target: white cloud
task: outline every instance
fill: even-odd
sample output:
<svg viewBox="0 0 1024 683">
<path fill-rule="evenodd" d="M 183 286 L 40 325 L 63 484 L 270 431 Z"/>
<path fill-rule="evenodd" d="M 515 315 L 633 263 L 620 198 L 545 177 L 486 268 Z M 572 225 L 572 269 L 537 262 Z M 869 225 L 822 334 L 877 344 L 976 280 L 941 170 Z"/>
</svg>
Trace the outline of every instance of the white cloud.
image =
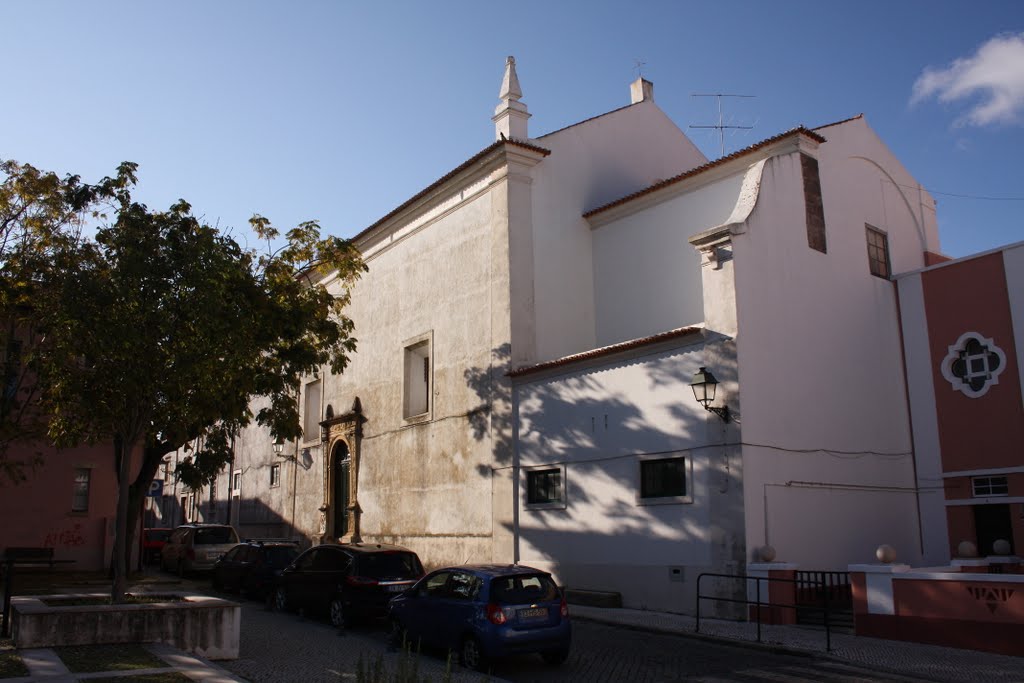
<svg viewBox="0 0 1024 683">
<path fill-rule="evenodd" d="M 980 46 L 974 55 L 954 60 L 947 69 L 926 67 L 913 85 L 911 105 L 934 96 L 940 101 L 949 103 L 970 99 L 972 103 L 969 110 L 958 120 L 958 124 L 981 126 L 1000 123 L 1011 124 L 1024 122 L 1024 33 L 996 36 Z"/>
</svg>

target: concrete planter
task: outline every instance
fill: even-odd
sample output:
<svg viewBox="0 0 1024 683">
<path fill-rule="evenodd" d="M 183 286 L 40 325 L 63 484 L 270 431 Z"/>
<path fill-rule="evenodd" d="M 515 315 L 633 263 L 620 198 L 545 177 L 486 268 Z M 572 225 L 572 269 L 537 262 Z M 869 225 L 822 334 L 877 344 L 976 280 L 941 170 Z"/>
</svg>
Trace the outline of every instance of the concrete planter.
<svg viewBox="0 0 1024 683">
<path fill-rule="evenodd" d="M 237 659 L 239 654 L 241 606 L 226 600 L 200 595 L 168 592 L 184 601 L 163 603 L 81 606 L 47 606 L 40 598 L 51 599 L 85 597 L 104 597 L 108 594 L 91 594 L 12 597 L 12 635 L 16 648 L 25 648 L 122 643 L 165 643 L 187 652 L 211 659 Z"/>
</svg>

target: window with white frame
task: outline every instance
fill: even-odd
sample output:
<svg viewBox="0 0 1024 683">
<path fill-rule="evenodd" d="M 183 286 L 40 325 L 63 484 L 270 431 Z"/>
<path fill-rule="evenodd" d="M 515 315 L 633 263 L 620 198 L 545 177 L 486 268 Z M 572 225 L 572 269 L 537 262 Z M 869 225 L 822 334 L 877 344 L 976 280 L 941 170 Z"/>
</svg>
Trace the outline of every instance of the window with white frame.
<svg viewBox="0 0 1024 683">
<path fill-rule="evenodd" d="M 528 508 L 555 507 L 564 508 L 566 503 L 565 488 L 565 477 L 564 466 L 542 466 L 526 469 L 526 504 Z"/>
<path fill-rule="evenodd" d="M 316 380 L 307 383 L 305 386 L 304 397 L 303 441 L 307 443 L 320 440 L 321 403 L 321 380 Z"/>
<path fill-rule="evenodd" d="M 690 490 L 691 468 L 690 458 L 683 456 L 648 458 L 639 459 L 639 486 L 638 499 L 641 504 L 662 503 L 685 503 L 692 502 L 692 494 Z"/>
<path fill-rule="evenodd" d="M 429 418 L 431 405 L 432 377 L 432 335 L 428 333 L 407 341 L 404 347 L 403 356 L 404 376 L 403 397 L 403 418 L 408 419 L 418 419 Z"/>
<path fill-rule="evenodd" d="M 1005 496 L 1009 495 L 1008 480 L 1006 476 L 986 476 L 982 477 L 972 477 L 973 497 L 1001 496 Z"/>
<path fill-rule="evenodd" d="M 280 485 L 281 468 L 280 464 L 275 464 L 271 466 L 270 475 L 270 487 L 276 487 Z"/>
<path fill-rule="evenodd" d="M 91 476 L 91 469 L 87 468 L 76 468 L 73 486 L 72 506 L 71 509 L 76 512 L 84 512 L 88 511 Z"/>
</svg>

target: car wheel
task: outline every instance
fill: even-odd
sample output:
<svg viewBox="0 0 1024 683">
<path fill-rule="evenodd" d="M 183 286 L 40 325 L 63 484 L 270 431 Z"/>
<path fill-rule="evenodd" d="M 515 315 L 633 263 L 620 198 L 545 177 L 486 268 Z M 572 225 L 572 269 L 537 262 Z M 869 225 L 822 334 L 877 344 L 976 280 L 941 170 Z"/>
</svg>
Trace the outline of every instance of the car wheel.
<svg viewBox="0 0 1024 683">
<path fill-rule="evenodd" d="M 568 658 L 569 654 L 569 650 L 557 650 L 555 651 L 550 651 L 541 653 L 542 658 L 545 663 L 552 666 L 558 666 L 564 663 Z"/>
<path fill-rule="evenodd" d="M 180 578 L 184 578 L 186 573 L 185 571 L 184 560 L 179 560 L 177 564 L 177 574 Z"/>
<path fill-rule="evenodd" d="M 273 597 L 273 605 L 275 610 L 281 612 L 285 612 L 290 610 L 290 606 L 288 602 L 286 592 L 284 587 L 278 587 L 275 591 Z"/>
<path fill-rule="evenodd" d="M 332 626 L 342 629 L 348 625 L 343 602 L 340 598 L 336 598 L 331 601 L 329 608 L 330 620 Z"/>
<path fill-rule="evenodd" d="M 462 642 L 460 650 L 460 662 L 464 667 L 482 672 L 486 671 L 487 665 L 487 661 L 482 649 L 480 642 L 475 636 L 467 636 Z"/>
</svg>

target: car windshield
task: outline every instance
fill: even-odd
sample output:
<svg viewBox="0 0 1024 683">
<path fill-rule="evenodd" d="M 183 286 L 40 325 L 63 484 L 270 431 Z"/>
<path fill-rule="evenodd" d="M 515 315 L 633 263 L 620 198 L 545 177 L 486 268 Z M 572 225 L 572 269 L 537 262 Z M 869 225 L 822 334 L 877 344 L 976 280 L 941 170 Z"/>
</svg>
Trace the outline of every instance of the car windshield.
<svg viewBox="0 0 1024 683">
<path fill-rule="evenodd" d="M 358 561 L 358 571 L 360 575 L 377 579 L 400 578 L 406 578 L 410 579 L 419 577 L 423 573 L 422 568 L 415 554 L 407 552 L 384 552 L 364 555 Z"/>
<path fill-rule="evenodd" d="M 491 580 L 491 601 L 500 604 L 519 604 L 552 601 L 559 599 L 558 588 L 549 576 L 541 574 L 535 575 L 520 575 L 497 577 Z"/>
<path fill-rule="evenodd" d="M 208 528 L 200 528 L 196 530 L 194 544 L 199 545 L 218 544 L 237 543 L 237 537 L 234 531 L 231 527 L 212 527 Z"/>
<path fill-rule="evenodd" d="M 292 562 L 298 554 L 297 550 L 292 547 L 277 546 L 265 548 L 265 560 L 266 564 L 274 568 L 281 568 L 286 566 Z"/>
</svg>

